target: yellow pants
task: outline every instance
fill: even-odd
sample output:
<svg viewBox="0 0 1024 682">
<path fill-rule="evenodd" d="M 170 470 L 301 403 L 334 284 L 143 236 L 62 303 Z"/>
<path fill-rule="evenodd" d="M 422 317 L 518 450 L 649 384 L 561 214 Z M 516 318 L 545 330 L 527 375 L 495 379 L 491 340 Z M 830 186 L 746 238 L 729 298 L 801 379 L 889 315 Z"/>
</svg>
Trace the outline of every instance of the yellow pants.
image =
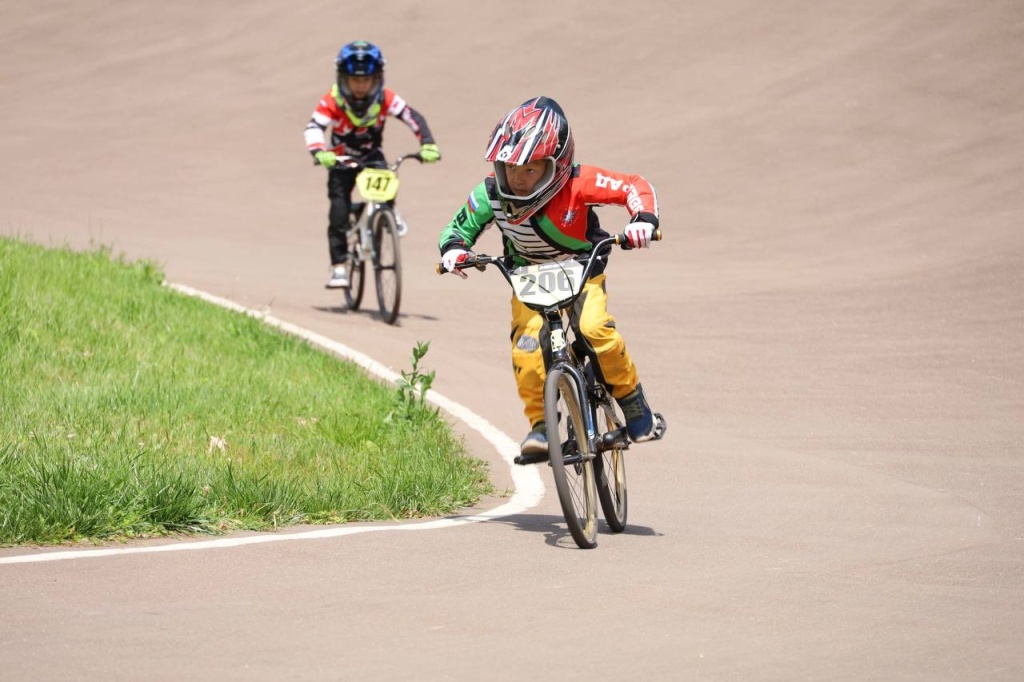
<svg viewBox="0 0 1024 682">
<path fill-rule="evenodd" d="M 605 275 L 601 274 L 589 280 L 571 312 L 570 323 L 576 331 L 577 338 L 583 339 L 592 356 L 596 357 L 600 378 L 610 389 L 613 397 L 622 398 L 634 391 L 640 379 L 621 335 L 617 330 L 614 319 L 607 310 L 607 297 L 605 287 Z M 544 353 L 548 346 L 547 332 L 541 315 L 525 306 L 513 296 L 511 303 L 512 318 L 511 323 L 512 361 L 519 395 L 524 404 L 524 412 L 531 425 L 544 420 L 543 398 L 545 374 Z"/>
</svg>

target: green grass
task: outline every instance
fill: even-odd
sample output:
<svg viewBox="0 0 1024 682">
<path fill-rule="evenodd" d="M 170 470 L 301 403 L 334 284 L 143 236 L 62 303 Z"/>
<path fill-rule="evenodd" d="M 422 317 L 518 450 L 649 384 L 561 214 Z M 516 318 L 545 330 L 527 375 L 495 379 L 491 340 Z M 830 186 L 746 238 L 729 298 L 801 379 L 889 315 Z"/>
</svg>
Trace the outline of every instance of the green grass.
<svg viewBox="0 0 1024 682">
<path fill-rule="evenodd" d="M 390 386 L 368 378 L 361 369 L 243 314 L 222 309 L 162 286 L 163 272 L 151 263 L 113 258 L 108 248 L 82 252 L 48 249 L 15 240 L 0 239 L 0 544 L 41 544 L 161 535 L 271 529 L 294 524 L 413 518 L 448 514 L 492 492 L 485 463 L 467 457 L 463 443 L 410 386 L 428 387 L 434 376 L 417 370 L 428 345 L 418 345 L 404 386 Z"/>
</svg>

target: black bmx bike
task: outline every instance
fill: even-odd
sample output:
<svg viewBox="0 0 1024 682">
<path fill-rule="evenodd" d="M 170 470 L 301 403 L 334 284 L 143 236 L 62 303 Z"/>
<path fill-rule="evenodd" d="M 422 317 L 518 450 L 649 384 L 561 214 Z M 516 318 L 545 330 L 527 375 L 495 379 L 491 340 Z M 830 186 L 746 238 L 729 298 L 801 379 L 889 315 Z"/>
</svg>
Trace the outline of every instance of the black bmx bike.
<svg viewBox="0 0 1024 682">
<path fill-rule="evenodd" d="M 380 317 L 386 324 L 394 324 L 398 318 L 402 291 L 402 265 L 400 238 L 407 232 L 408 226 L 395 205 L 399 185 L 398 168 L 405 160 L 415 159 L 423 163 L 419 153 L 401 155 L 385 168 L 365 166 L 350 157 L 340 157 L 339 162 L 359 170 L 355 184 L 363 202 L 353 202 L 350 213 L 353 227 L 348 231 L 349 249 L 349 287 L 344 290 L 347 307 L 354 311 L 359 309 L 363 299 L 367 267 L 372 268 Z"/>
<path fill-rule="evenodd" d="M 614 245 L 630 248 L 625 234 L 611 236 L 597 243 L 590 253 L 561 261 L 514 267 L 508 257 L 473 255 L 455 266 L 459 269 L 497 267 L 522 303 L 543 315 L 549 341 L 545 354 L 544 410 L 549 450 L 546 455 L 516 457 L 515 464 L 527 465 L 548 461 L 569 532 L 578 546 L 587 549 L 597 546 L 597 509 L 599 504 L 609 528 L 615 533 L 626 529 L 627 499 L 625 455 L 630 446 L 623 415 L 607 386 L 599 381 L 593 363 L 570 321 L 570 313 L 595 265 L 606 262 Z M 656 424 L 655 441 L 664 435 L 668 424 L 660 413 L 655 413 Z M 661 231 L 655 231 L 652 240 L 661 240 Z M 444 274 L 444 267 L 438 264 L 437 271 Z"/>
</svg>

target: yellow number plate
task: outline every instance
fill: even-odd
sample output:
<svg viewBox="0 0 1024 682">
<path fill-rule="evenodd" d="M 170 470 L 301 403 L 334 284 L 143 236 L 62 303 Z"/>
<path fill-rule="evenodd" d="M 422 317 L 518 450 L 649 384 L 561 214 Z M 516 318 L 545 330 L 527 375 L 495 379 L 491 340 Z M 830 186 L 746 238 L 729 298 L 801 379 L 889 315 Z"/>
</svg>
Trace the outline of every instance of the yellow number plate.
<svg viewBox="0 0 1024 682">
<path fill-rule="evenodd" d="M 393 200 L 397 195 L 399 180 L 396 174 L 392 170 L 367 168 L 361 171 L 355 180 L 360 193 L 367 201 L 386 202 Z"/>
</svg>

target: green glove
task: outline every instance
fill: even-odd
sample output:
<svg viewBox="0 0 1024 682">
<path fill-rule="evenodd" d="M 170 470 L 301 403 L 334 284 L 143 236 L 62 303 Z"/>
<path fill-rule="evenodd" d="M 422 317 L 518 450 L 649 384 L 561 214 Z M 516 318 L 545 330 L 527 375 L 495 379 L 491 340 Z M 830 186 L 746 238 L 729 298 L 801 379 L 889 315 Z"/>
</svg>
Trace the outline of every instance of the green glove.
<svg viewBox="0 0 1024 682">
<path fill-rule="evenodd" d="M 438 146 L 435 144 L 432 143 L 428 144 L 423 144 L 420 149 L 419 154 L 423 162 L 432 163 L 439 161 L 441 156 Z"/>
<path fill-rule="evenodd" d="M 331 151 L 322 150 L 315 153 L 314 157 L 319 164 L 328 169 L 332 168 L 336 165 L 337 157 L 335 153 Z"/>
</svg>

